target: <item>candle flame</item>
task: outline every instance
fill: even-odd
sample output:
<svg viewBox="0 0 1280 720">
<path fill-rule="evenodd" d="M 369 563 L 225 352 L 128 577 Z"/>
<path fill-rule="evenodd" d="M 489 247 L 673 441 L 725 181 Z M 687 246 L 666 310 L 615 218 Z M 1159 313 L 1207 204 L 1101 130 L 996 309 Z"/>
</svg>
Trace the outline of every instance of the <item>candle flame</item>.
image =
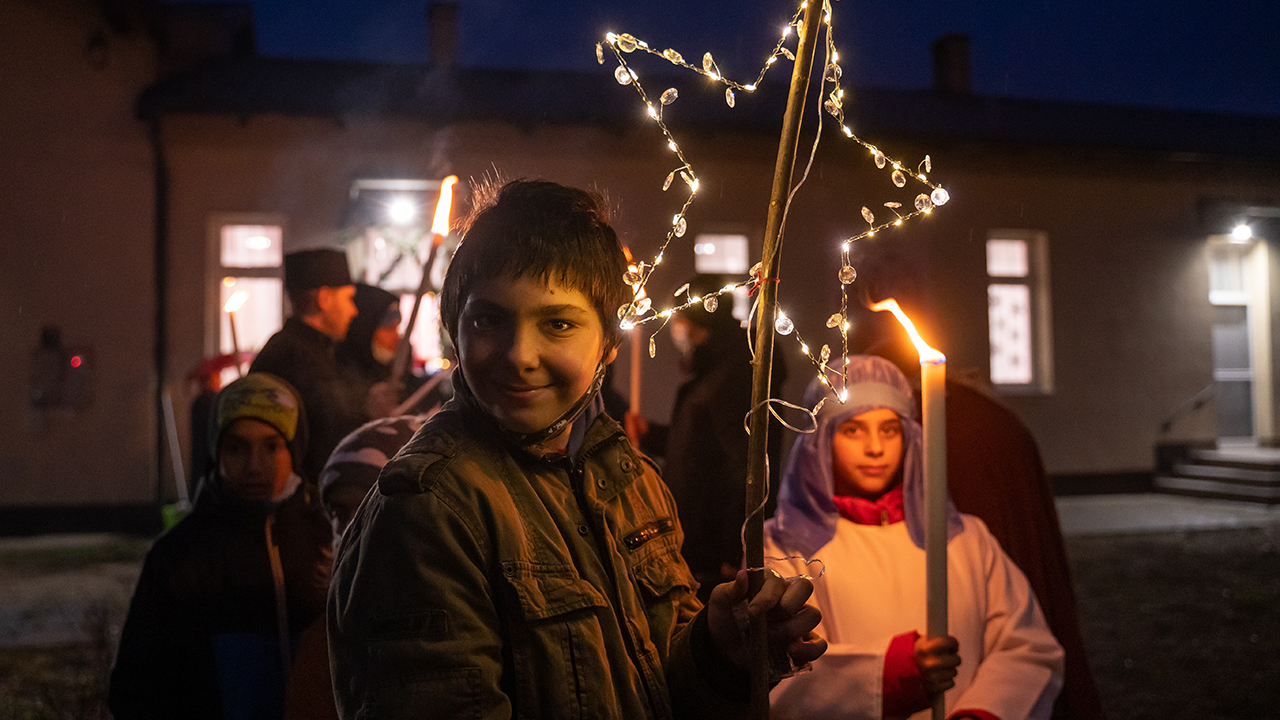
<svg viewBox="0 0 1280 720">
<path fill-rule="evenodd" d="M 901 309 L 895 299 L 890 298 L 870 305 L 870 309 L 877 312 L 891 311 L 903 326 L 915 345 L 919 355 L 919 361 L 922 365 L 927 364 L 939 365 L 945 362 L 945 356 L 937 350 L 929 346 L 921 337 L 912 322 Z"/>
<path fill-rule="evenodd" d="M 239 309 L 247 299 L 248 295 L 248 291 L 238 291 L 233 293 L 224 306 L 224 311 L 228 313 L 233 313 L 239 310 Z"/>
<path fill-rule="evenodd" d="M 438 238 L 442 239 L 449 233 L 449 225 L 453 187 L 458 181 L 458 177 L 454 174 L 441 181 L 440 194 L 433 218 L 432 227 L 432 233 Z"/>
</svg>

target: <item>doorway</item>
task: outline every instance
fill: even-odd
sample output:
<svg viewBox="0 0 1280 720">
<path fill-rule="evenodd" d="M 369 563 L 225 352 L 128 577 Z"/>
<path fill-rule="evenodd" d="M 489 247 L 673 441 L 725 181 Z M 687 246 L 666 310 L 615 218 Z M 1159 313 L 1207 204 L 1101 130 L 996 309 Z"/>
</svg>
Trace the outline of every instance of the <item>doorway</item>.
<svg viewBox="0 0 1280 720">
<path fill-rule="evenodd" d="M 1213 375 L 1217 413 L 1218 446 L 1256 446 L 1259 438 L 1272 438 L 1271 366 L 1268 256 L 1265 242 L 1251 240 L 1243 242 L 1231 236 L 1213 236 L 1208 240 L 1209 298 L 1212 306 L 1211 325 L 1213 360 Z"/>
</svg>

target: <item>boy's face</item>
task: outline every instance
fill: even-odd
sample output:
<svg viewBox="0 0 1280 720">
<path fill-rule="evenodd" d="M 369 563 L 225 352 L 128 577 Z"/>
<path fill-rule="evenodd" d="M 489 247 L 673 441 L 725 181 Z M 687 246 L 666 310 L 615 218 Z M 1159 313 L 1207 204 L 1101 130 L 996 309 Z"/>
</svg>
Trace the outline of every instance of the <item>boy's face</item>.
<svg viewBox="0 0 1280 720">
<path fill-rule="evenodd" d="M 459 316 L 457 349 L 463 373 L 480 404 L 506 428 L 519 434 L 543 430 L 563 414 L 589 389 L 604 352 L 604 335 L 601 321 L 588 298 L 580 291 L 566 289 L 554 281 L 545 286 L 538 278 L 499 277 L 476 281 L 464 303 Z M 567 427 L 561 436 L 547 443 L 561 449 L 568 436 Z M 605 360 L 610 363 L 616 355 L 616 347 Z"/>
<path fill-rule="evenodd" d="M 270 501 L 283 491 L 292 472 L 291 454 L 285 439 L 273 426 L 252 418 L 242 418 L 235 421 L 223 431 L 217 450 L 219 469 L 224 485 L 228 491 L 245 501 Z"/>
<path fill-rule="evenodd" d="M 873 500 L 879 497 L 891 488 L 902 460 L 903 448 L 902 425 L 898 415 L 892 409 L 880 408 L 849 418 L 836 430 L 832 440 L 832 467 L 835 494 Z"/>
</svg>

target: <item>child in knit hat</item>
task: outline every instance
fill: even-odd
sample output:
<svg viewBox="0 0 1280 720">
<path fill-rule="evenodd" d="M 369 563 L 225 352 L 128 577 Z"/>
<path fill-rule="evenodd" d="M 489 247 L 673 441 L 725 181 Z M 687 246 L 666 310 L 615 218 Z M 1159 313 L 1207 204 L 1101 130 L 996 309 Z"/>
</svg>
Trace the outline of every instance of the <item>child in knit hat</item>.
<svg viewBox="0 0 1280 720">
<path fill-rule="evenodd" d="M 279 718 L 283 714 L 285 686 L 300 633 L 322 613 L 331 561 L 331 531 L 321 508 L 306 497 L 297 472 L 306 444 L 305 414 L 298 394 L 287 382 L 266 373 L 251 373 L 223 388 L 216 401 L 210 441 L 214 451 L 214 469 L 202 482 L 192 513 L 158 539 L 147 555 L 122 633 L 110 688 L 110 706 L 115 718 Z"/>
</svg>

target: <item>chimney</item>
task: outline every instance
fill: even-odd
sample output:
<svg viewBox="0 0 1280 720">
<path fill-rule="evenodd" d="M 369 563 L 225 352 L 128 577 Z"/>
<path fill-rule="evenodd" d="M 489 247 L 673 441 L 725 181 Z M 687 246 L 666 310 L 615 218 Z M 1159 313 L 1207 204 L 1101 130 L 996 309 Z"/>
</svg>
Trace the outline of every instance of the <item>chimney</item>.
<svg viewBox="0 0 1280 720">
<path fill-rule="evenodd" d="M 457 61 L 457 30 L 458 8 L 456 2 L 440 0 L 430 2 L 427 7 L 427 18 L 429 38 L 429 56 L 433 67 L 452 67 Z"/>
<path fill-rule="evenodd" d="M 947 95 L 967 95 L 971 93 L 969 39 L 967 34 L 954 33 L 942 36 L 932 43 L 934 89 L 937 93 Z"/>
</svg>

